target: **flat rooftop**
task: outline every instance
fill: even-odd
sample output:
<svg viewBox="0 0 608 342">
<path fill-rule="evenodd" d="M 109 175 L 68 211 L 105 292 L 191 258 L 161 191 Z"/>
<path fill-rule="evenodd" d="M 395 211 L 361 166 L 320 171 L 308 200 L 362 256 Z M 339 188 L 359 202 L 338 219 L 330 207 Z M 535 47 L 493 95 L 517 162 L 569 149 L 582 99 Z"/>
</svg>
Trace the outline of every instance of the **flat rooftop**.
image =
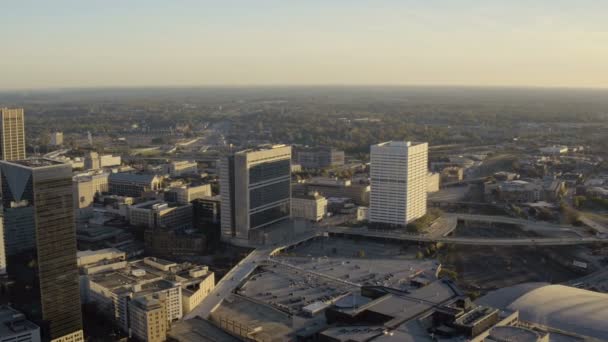
<svg viewBox="0 0 608 342">
<path fill-rule="evenodd" d="M 18 334 L 22 334 L 27 331 L 31 331 L 39 329 L 39 327 L 30 321 L 27 320 L 23 314 L 16 310 L 10 307 L 2 305 L 4 306 L 0 306 L 0 337 L 7 337 L 11 335 Z"/>
<path fill-rule="evenodd" d="M 30 168 L 39 168 L 60 165 L 67 165 L 66 163 L 59 161 L 47 158 L 37 157 L 32 157 L 30 158 L 21 160 L 17 160 L 7 161 L 10 163 L 19 165 L 24 166 Z"/>
<path fill-rule="evenodd" d="M 426 144 L 425 142 L 421 142 L 403 141 L 389 141 L 381 143 L 380 143 L 374 146 L 387 147 L 410 147 L 419 145 Z"/>
</svg>

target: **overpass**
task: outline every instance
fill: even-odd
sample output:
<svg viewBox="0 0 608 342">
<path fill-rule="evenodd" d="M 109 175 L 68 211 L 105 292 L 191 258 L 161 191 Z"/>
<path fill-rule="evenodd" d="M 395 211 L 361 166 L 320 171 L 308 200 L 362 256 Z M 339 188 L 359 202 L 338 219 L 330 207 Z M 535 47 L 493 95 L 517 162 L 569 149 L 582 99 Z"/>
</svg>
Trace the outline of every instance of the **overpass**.
<svg viewBox="0 0 608 342">
<path fill-rule="evenodd" d="M 395 240 L 400 241 L 425 242 L 440 242 L 450 244 L 490 246 L 552 246 L 569 245 L 590 244 L 600 242 L 608 242 L 608 240 L 604 240 L 594 237 L 546 238 L 548 237 L 520 238 L 480 238 L 460 237 L 438 236 L 428 236 L 398 231 L 377 231 L 364 228 L 331 227 L 326 230 L 329 234 L 334 235 L 353 236 Z"/>
<path fill-rule="evenodd" d="M 584 237 L 576 227 L 569 225 L 563 225 L 542 221 L 535 221 L 505 216 L 489 215 L 466 214 L 457 213 L 448 215 L 457 218 L 458 221 L 471 222 L 479 222 L 481 223 L 496 224 L 494 223 L 516 225 L 522 227 L 522 229 L 526 230 L 542 232 L 570 232 L 582 237 Z"/>
</svg>

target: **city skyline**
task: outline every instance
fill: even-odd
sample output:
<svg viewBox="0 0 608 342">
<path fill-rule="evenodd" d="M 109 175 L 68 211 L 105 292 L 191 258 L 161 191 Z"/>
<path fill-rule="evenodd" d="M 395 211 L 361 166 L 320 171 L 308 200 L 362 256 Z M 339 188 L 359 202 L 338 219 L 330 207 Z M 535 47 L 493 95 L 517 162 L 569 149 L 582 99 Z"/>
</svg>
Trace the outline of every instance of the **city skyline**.
<svg viewBox="0 0 608 342">
<path fill-rule="evenodd" d="M 7 45 L 0 68 L 3 74 L 0 90 L 83 87 L 143 86 L 276 85 L 418 85 L 581 87 L 608 88 L 608 76 L 604 61 L 608 55 L 607 26 L 601 16 L 607 9 L 605 4 L 588 1 L 574 3 L 541 1 L 533 4 L 510 4 L 494 1 L 469 0 L 456 3 L 438 2 L 424 4 L 412 1 L 349 2 L 337 1 L 330 3 L 315 1 L 297 4 L 266 0 L 254 5 L 239 0 L 221 3 L 184 1 L 170 3 L 150 2 L 144 7 L 133 1 L 110 7 L 101 2 L 73 3 L 66 1 L 43 4 L 27 1 L 9 5 L 1 38 Z"/>
</svg>

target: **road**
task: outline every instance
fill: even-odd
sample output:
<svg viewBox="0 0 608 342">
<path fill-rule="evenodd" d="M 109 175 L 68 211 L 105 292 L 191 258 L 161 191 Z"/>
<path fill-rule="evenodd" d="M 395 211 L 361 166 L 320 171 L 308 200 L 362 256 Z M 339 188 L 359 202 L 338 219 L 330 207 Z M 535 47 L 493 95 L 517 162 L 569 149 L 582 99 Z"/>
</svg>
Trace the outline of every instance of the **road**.
<svg viewBox="0 0 608 342">
<path fill-rule="evenodd" d="M 250 253 L 247 257 L 242 260 L 234 267 L 217 283 L 215 287 L 203 301 L 196 308 L 186 315 L 185 314 L 184 319 L 191 319 L 198 316 L 200 317 L 207 318 L 212 311 L 235 289 L 253 272 L 259 263 L 267 259 L 273 250 L 273 248 L 269 248 L 265 249 L 257 249 Z"/>
<path fill-rule="evenodd" d="M 596 233 L 603 235 L 608 235 L 608 228 L 601 224 L 591 219 L 583 214 L 581 214 L 579 218 L 579 220 L 589 227 L 596 231 Z"/>
<path fill-rule="evenodd" d="M 471 245 L 514 246 L 525 246 L 534 245 L 545 246 L 568 245 L 588 244 L 608 241 L 593 237 L 561 238 L 468 238 L 464 238 L 440 236 L 429 236 L 414 234 L 409 234 L 404 232 L 367 230 L 367 228 L 355 228 L 334 227 L 326 229 L 329 234 L 341 234 L 348 235 L 391 239 L 405 241 L 432 242 L 440 242 L 452 244 Z"/>
<path fill-rule="evenodd" d="M 543 232 L 571 232 L 582 237 L 580 230 L 573 226 L 553 224 L 548 222 L 540 221 L 534 221 L 504 216 L 485 215 L 467 214 L 461 214 L 453 214 L 458 220 L 491 223 L 500 223 L 518 225 L 527 230 Z"/>
</svg>

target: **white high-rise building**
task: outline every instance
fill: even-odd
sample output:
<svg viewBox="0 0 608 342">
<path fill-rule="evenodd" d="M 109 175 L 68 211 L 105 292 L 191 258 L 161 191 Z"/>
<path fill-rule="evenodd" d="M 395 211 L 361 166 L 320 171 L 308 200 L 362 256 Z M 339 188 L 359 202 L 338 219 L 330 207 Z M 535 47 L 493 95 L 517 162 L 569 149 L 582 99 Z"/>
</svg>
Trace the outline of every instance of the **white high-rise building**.
<svg viewBox="0 0 608 342">
<path fill-rule="evenodd" d="M 401 141 L 390 141 L 371 146 L 370 162 L 371 189 L 369 217 L 371 222 L 404 225 L 425 215 L 427 203 L 428 143 L 416 143 Z"/>
</svg>

